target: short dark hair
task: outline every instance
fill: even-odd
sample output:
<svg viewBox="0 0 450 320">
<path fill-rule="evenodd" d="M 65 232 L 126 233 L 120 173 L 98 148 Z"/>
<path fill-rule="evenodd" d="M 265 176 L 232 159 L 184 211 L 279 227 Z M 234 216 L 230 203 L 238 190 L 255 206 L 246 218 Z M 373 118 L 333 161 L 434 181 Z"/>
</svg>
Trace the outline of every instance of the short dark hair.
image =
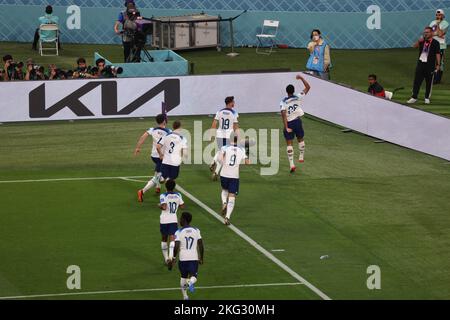
<svg viewBox="0 0 450 320">
<path fill-rule="evenodd" d="M 234 96 L 229 96 L 225 98 L 225 104 L 227 105 L 234 101 Z"/>
<path fill-rule="evenodd" d="M 368 78 L 374 78 L 372 79 L 377 80 L 377 76 L 374 74 L 369 74 Z"/>
<path fill-rule="evenodd" d="M 311 31 L 310 38 L 311 40 L 313 37 L 313 33 L 316 32 L 320 35 L 318 36 L 321 36 L 321 31 L 318 29 L 314 29 Z"/>
<path fill-rule="evenodd" d="M 174 130 L 175 130 L 181 127 L 181 122 L 178 120 L 177 120 L 173 122 L 173 126 L 172 126 Z"/>
<path fill-rule="evenodd" d="M 77 59 L 77 65 L 81 63 L 86 63 L 86 62 L 85 58 L 81 57 Z"/>
<path fill-rule="evenodd" d="M 424 28 L 424 30 L 429 29 L 427 30 L 433 31 L 433 28 L 431 27 L 427 26 Z"/>
<path fill-rule="evenodd" d="M 6 54 L 8 55 L 3 56 L 3 61 L 5 62 L 9 60 L 13 60 L 13 58 L 10 54 Z"/>
<path fill-rule="evenodd" d="M 102 63 L 106 64 L 106 63 L 105 59 L 101 58 L 98 58 L 95 63 L 97 67 L 100 63 Z"/>
<path fill-rule="evenodd" d="M 156 119 L 156 123 L 158 124 L 162 124 L 166 119 L 165 115 L 163 114 L 159 114 L 154 118 Z"/>
<path fill-rule="evenodd" d="M 176 183 L 174 180 L 168 179 L 170 180 L 167 180 L 165 184 L 167 191 L 173 191 L 175 189 Z"/>
<path fill-rule="evenodd" d="M 289 95 L 293 95 L 295 91 L 295 89 L 293 85 L 291 84 L 290 84 L 286 87 L 286 91 Z"/>
<path fill-rule="evenodd" d="M 192 214 L 186 211 L 181 214 L 180 220 L 184 220 L 188 225 L 192 220 Z"/>
<path fill-rule="evenodd" d="M 53 10 L 52 6 L 51 5 L 47 5 L 45 9 L 45 12 L 48 14 L 52 14 Z"/>
</svg>

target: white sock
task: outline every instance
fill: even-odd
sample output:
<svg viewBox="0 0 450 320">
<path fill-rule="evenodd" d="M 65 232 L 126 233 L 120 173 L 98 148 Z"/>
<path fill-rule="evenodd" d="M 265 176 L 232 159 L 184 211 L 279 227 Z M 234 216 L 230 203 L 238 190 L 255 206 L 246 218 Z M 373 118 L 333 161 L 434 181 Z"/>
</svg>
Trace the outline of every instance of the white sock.
<svg viewBox="0 0 450 320">
<path fill-rule="evenodd" d="M 222 190 L 221 197 L 223 206 L 224 205 L 226 205 L 228 201 L 228 191 L 226 190 Z"/>
<path fill-rule="evenodd" d="M 229 219 L 230 219 L 231 214 L 234 208 L 235 202 L 235 197 L 230 197 L 228 198 L 227 209 L 226 218 Z"/>
<path fill-rule="evenodd" d="M 156 185 L 153 180 L 153 177 L 146 185 L 143 189 L 144 194 L 145 193 L 150 189 Z"/>
<path fill-rule="evenodd" d="M 290 167 L 294 167 L 294 154 L 293 147 L 291 146 L 287 146 L 287 154 L 290 165 Z"/>
<path fill-rule="evenodd" d="M 195 284 L 197 282 L 197 278 L 193 276 L 188 280 L 188 285 Z"/>
<path fill-rule="evenodd" d="M 167 242 L 161 242 L 161 247 L 162 253 L 164 257 L 164 261 L 167 261 L 168 259 L 168 249 L 167 251 L 168 247 Z"/>
<path fill-rule="evenodd" d="M 305 143 L 303 140 L 301 143 L 300 141 L 298 145 L 299 147 L 299 160 L 303 160 L 304 159 L 305 147 Z"/>
<path fill-rule="evenodd" d="M 155 172 L 154 178 L 155 176 L 156 180 L 155 178 L 156 182 L 156 188 L 160 188 L 159 189 L 161 188 L 160 179 L 161 173 Z"/>
<path fill-rule="evenodd" d="M 187 299 L 188 298 L 187 291 L 187 282 L 188 282 L 186 278 L 180 278 L 180 286 L 183 296 L 184 299 Z"/>
<path fill-rule="evenodd" d="M 169 246 L 169 259 L 172 260 L 173 258 L 174 253 L 175 241 L 170 241 Z"/>
</svg>

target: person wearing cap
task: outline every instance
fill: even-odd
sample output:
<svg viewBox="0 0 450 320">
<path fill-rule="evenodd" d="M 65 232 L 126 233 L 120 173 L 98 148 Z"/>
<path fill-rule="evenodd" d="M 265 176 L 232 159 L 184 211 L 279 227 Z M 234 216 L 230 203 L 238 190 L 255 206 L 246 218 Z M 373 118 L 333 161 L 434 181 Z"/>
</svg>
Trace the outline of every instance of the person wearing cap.
<svg viewBox="0 0 450 320">
<path fill-rule="evenodd" d="M 47 5 L 45 9 L 45 15 L 38 18 L 39 24 L 39 25 L 46 24 L 58 24 L 59 22 L 59 17 L 54 15 L 53 14 L 53 9 L 51 5 Z M 42 37 L 49 36 L 53 36 L 53 35 L 52 31 L 43 31 L 39 31 L 38 27 L 35 32 L 34 39 L 32 47 L 33 50 L 37 50 L 37 44 L 41 35 L 40 36 L 40 32 L 41 32 L 42 36 Z M 59 37 L 58 39 L 58 48 L 60 48 Z"/>
<path fill-rule="evenodd" d="M 438 41 L 440 45 L 441 67 L 439 71 L 436 74 L 434 78 L 434 84 L 440 84 L 443 72 L 444 62 L 444 52 L 447 47 L 446 38 L 446 34 L 449 27 L 449 23 L 445 19 L 445 13 L 443 9 L 436 9 L 436 19 L 431 22 L 429 26 L 433 29 L 433 38 Z"/>
</svg>

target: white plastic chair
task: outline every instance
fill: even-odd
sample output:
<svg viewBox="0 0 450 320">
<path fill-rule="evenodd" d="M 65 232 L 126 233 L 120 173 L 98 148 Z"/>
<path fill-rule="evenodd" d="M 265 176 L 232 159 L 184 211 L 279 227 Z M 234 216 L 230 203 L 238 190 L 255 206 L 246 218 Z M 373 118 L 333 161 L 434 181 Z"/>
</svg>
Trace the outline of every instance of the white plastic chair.
<svg viewBox="0 0 450 320">
<path fill-rule="evenodd" d="M 59 54 L 58 43 L 58 39 L 59 29 L 57 24 L 41 24 L 39 28 L 39 51 L 41 56 L 54 56 L 54 55 L 58 56 Z M 44 50 L 47 51 L 55 51 L 55 54 L 44 54 Z M 44 44 L 54 44 L 55 46 L 48 47 L 44 47 Z"/>
<path fill-rule="evenodd" d="M 264 20 L 262 29 L 261 34 L 257 34 L 256 36 L 258 40 L 256 51 L 257 54 L 265 54 L 269 55 L 273 52 L 273 48 L 277 45 L 276 44 L 275 42 L 279 26 L 279 21 L 273 20 Z M 263 45 L 264 40 L 262 39 L 267 39 L 267 40 L 270 44 L 270 45 L 269 49 L 265 50 L 260 50 L 261 47 L 264 47 L 264 43 Z"/>
</svg>

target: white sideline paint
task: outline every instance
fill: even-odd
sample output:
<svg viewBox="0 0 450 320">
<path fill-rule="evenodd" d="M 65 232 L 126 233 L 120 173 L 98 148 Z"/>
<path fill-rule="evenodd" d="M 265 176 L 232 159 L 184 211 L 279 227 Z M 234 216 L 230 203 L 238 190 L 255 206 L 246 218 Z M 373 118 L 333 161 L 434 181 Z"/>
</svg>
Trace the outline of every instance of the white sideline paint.
<svg viewBox="0 0 450 320">
<path fill-rule="evenodd" d="M 320 297 L 325 300 L 331 300 L 331 298 L 298 274 L 251 238 L 239 229 L 233 225 L 227 227 L 259 251 L 269 259 L 280 267 L 301 283 L 303 284 Z M 22 180 L 6 180 L 0 181 L 0 183 L 24 183 L 43 182 L 66 181 L 76 181 L 99 180 L 107 180 L 118 179 L 126 181 L 133 181 L 132 178 L 147 178 L 150 176 L 131 176 L 129 177 L 120 176 L 116 177 L 92 177 L 68 178 L 46 179 Z M 223 218 L 217 213 L 180 186 L 177 184 L 177 189 L 199 206 L 209 213 L 223 224 Z"/>
<path fill-rule="evenodd" d="M 125 293 L 154 292 L 163 291 L 176 291 L 180 290 L 179 286 L 174 288 L 160 288 L 138 289 L 115 290 L 105 291 L 76 292 L 62 293 L 42 294 L 30 295 L 14 296 L 10 296 L 0 297 L 0 300 L 17 299 L 37 298 L 54 297 L 67 296 L 90 295 L 110 294 Z M 267 287 L 272 286 L 295 286 L 303 284 L 295 281 L 294 283 L 278 283 L 256 284 L 227 285 L 213 286 L 201 286 L 195 288 L 197 289 L 215 289 L 238 288 Z"/>
<path fill-rule="evenodd" d="M 276 257 L 239 229 L 232 224 L 227 227 L 251 245 L 284 270 L 297 280 L 302 283 L 324 300 L 330 300 L 332 299 L 305 279 L 298 274 Z M 223 217 L 207 206 L 191 194 L 181 187 L 182 186 L 177 185 L 176 189 L 186 196 L 199 206 L 209 213 L 223 224 Z"/>
</svg>

